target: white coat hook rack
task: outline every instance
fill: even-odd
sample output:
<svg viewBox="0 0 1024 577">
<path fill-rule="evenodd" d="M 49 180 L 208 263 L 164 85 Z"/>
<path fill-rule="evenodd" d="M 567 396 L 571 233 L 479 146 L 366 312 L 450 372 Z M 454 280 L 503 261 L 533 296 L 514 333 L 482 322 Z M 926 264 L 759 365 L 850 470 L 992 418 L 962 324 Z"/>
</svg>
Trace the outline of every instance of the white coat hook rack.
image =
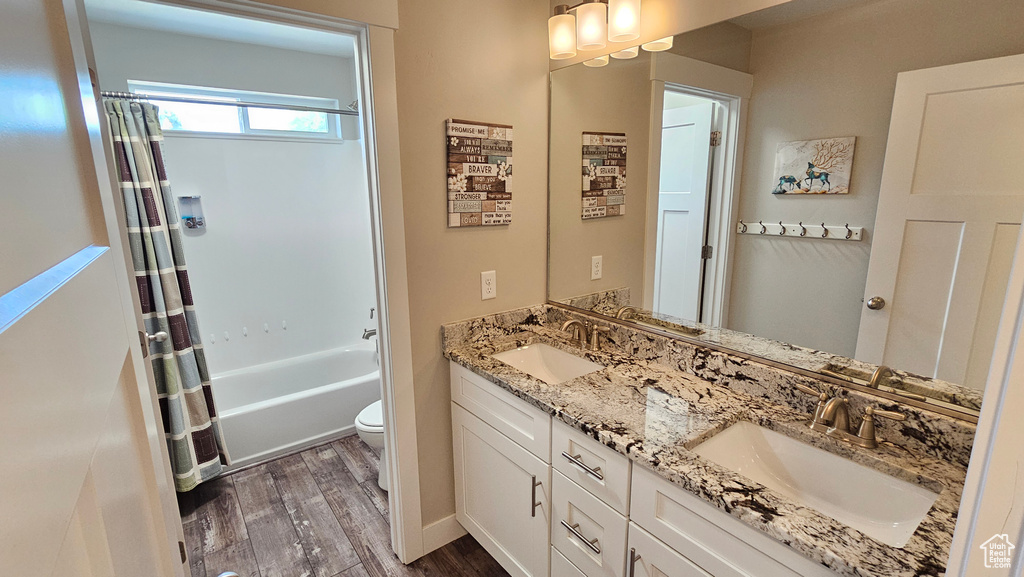
<svg viewBox="0 0 1024 577">
<path fill-rule="evenodd" d="M 847 222 L 841 225 L 807 224 L 800 222 L 796 224 L 791 224 L 780 221 L 776 223 L 765 223 L 761 220 L 750 222 L 740 220 L 736 227 L 737 234 L 754 235 L 776 238 L 783 237 L 810 239 L 820 239 L 844 241 L 861 241 L 863 237 L 863 227 L 851 227 Z"/>
</svg>

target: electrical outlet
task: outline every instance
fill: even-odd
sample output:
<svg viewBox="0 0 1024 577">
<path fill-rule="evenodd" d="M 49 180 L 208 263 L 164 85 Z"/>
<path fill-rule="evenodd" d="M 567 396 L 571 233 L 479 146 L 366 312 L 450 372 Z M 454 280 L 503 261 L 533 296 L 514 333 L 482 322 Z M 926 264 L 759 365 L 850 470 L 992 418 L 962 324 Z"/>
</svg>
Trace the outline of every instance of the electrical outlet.
<svg viewBox="0 0 1024 577">
<path fill-rule="evenodd" d="M 603 256 L 592 256 L 591 269 L 591 280 L 597 280 L 602 278 L 603 274 Z"/>
<path fill-rule="evenodd" d="M 486 271 L 481 273 L 481 300 L 495 299 L 497 295 L 496 278 L 496 271 Z"/>
</svg>

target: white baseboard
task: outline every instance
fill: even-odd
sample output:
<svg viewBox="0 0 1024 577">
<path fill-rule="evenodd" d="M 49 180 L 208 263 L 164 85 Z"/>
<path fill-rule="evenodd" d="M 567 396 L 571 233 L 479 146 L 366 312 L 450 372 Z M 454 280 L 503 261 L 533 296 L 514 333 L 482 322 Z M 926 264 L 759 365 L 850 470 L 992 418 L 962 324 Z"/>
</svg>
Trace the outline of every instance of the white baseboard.
<svg viewBox="0 0 1024 577">
<path fill-rule="evenodd" d="M 429 553 L 467 534 L 467 532 L 456 519 L 456 515 L 452 514 L 435 522 L 423 527 L 423 540 L 424 554 Z"/>
</svg>

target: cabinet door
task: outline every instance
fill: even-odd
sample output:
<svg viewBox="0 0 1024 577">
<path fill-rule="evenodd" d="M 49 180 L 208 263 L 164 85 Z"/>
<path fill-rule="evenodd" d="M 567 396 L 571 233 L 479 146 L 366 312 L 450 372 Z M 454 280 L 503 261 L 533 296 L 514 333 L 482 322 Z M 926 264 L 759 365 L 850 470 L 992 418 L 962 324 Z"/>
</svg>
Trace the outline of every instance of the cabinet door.
<svg viewBox="0 0 1024 577">
<path fill-rule="evenodd" d="M 547 577 L 549 570 L 550 466 L 460 406 L 452 403 L 457 519 L 470 534 L 514 577 Z"/>
<path fill-rule="evenodd" d="M 712 577 L 710 574 L 661 542 L 633 523 L 629 523 L 628 546 L 626 571 L 627 577 Z"/>
</svg>

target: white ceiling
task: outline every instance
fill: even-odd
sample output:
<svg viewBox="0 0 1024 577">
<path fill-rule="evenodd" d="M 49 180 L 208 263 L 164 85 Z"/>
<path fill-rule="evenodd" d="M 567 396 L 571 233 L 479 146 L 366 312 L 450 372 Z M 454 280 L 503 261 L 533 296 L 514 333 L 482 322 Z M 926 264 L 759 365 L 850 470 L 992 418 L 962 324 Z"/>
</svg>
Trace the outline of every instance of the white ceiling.
<svg viewBox="0 0 1024 577">
<path fill-rule="evenodd" d="M 875 2 L 881 0 L 791 0 L 791 1 L 731 19 L 730 22 L 751 30 L 765 28 L 796 21 L 855 6 Z"/>
<path fill-rule="evenodd" d="M 268 22 L 140 0 L 85 0 L 86 12 L 89 20 L 141 28 L 293 50 L 352 58 L 354 52 L 354 39 L 347 35 Z"/>
</svg>

